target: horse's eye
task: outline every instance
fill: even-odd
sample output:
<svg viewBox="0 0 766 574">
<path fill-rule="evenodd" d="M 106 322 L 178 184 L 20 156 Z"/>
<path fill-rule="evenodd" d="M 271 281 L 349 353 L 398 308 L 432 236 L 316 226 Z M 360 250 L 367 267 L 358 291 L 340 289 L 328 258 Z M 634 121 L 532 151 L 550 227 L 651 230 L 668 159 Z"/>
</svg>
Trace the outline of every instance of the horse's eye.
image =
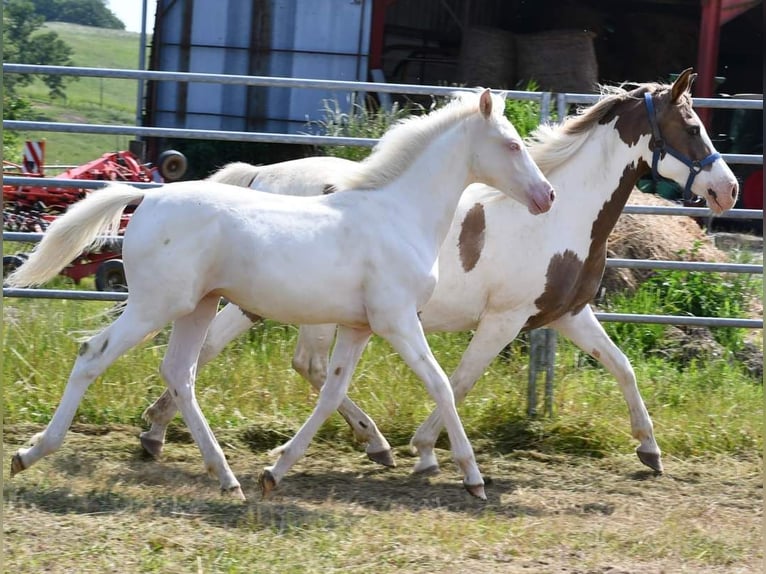
<svg viewBox="0 0 766 574">
<path fill-rule="evenodd" d="M 692 126 L 687 129 L 688 134 L 692 136 L 699 136 L 700 134 L 700 130 L 699 126 Z"/>
<path fill-rule="evenodd" d="M 519 143 L 514 141 L 509 141 L 508 146 L 510 150 L 515 152 L 520 150 L 521 148 L 520 144 Z"/>
</svg>

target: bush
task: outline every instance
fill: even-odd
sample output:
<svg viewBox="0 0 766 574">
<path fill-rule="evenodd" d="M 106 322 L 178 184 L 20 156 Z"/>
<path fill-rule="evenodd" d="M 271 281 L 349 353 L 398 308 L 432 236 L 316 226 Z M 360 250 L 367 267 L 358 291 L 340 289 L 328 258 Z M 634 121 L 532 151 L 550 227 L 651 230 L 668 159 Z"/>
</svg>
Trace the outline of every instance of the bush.
<svg viewBox="0 0 766 574">
<path fill-rule="evenodd" d="M 748 302 L 755 296 L 755 281 L 748 274 L 726 274 L 684 271 L 680 270 L 659 270 L 642 283 L 633 295 L 617 294 L 607 297 L 605 307 L 609 312 L 644 314 L 657 314 L 703 317 L 744 317 Z M 624 323 L 608 323 L 604 327 L 617 345 L 632 352 L 643 355 L 655 353 L 667 347 L 667 327 L 663 325 Z M 743 329 L 725 327 L 709 329 L 713 338 L 731 353 L 742 349 L 744 341 Z M 696 251 L 696 247 L 691 250 L 691 256 Z"/>
</svg>

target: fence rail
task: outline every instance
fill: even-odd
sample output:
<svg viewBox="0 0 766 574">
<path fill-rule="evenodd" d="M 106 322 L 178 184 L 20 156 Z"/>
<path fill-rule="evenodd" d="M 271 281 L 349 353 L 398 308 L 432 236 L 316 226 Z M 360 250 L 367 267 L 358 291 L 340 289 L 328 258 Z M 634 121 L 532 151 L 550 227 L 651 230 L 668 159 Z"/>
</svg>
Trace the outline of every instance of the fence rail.
<svg viewBox="0 0 766 574">
<path fill-rule="evenodd" d="M 289 88 L 313 89 L 446 96 L 469 88 L 294 78 L 197 73 L 14 64 L 3 63 L 3 73 L 22 74 L 67 75 L 144 81 L 149 80 Z M 332 136 L 170 128 L 138 126 L 3 120 L 3 129 L 17 130 L 107 134 L 287 144 L 373 146 L 378 140 L 374 138 L 353 138 Z M 729 318 L 695 317 L 598 313 L 599 320 L 629 322 L 762 328 L 764 321 Z M 693 271 L 739 273 L 763 273 L 762 265 L 754 265 L 642 260 L 608 259 L 607 266 L 649 269 L 675 269 Z M 560 118 L 564 116 L 569 104 L 593 104 L 600 96 L 589 94 L 505 91 L 508 98 L 539 102 L 541 119 L 549 120 L 551 102 L 555 103 Z M 65 298 L 116 301 L 124 300 L 127 294 L 91 291 L 3 288 L 3 297 Z M 3 178 L 8 185 L 67 186 L 94 189 L 103 186 L 106 182 L 25 177 L 8 175 Z M 700 218 L 710 218 L 713 212 L 706 208 L 651 206 L 626 206 L 623 213 L 663 215 L 683 215 Z M 740 99 L 693 98 L 694 106 L 724 109 L 763 109 L 763 100 Z M 763 164 L 763 155 L 737 154 L 722 154 L 726 162 L 754 165 Z M 762 210 L 732 210 L 720 217 L 730 219 L 764 219 Z M 41 234 L 3 232 L 3 241 L 38 242 Z M 155 187 L 156 184 L 130 183 L 139 187 Z"/>
</svg>

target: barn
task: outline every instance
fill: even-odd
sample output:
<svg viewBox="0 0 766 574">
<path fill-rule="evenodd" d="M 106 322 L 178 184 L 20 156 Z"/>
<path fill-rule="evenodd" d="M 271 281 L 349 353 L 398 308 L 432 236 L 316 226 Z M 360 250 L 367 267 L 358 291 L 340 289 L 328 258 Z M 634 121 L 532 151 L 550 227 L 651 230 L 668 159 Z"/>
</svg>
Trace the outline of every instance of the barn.
<svg viewBox="0 0 766 574">
<path fill-rule="evenodd" d="M 592 92 L 598 82 L 669 80 L 670 74 L 693 65 L 700 74 L 695 88 L 697 97 L 718 94 L 762 93 L 763 6 L 760 0 L 421 0 L 158 0 L 148 64 L 152 70 L 437 85 L 472 85 L 524 89 L 531 80 L 542 90 L 557 92 Z M 309 121 L 319 119 L 324 99 L 346 103 L 348 92 L 336 93 L 327 90 L 163 82 L 150 82 L 145 93 L 144 124 L 162 127 L 305 133 Z"/>
</svg>

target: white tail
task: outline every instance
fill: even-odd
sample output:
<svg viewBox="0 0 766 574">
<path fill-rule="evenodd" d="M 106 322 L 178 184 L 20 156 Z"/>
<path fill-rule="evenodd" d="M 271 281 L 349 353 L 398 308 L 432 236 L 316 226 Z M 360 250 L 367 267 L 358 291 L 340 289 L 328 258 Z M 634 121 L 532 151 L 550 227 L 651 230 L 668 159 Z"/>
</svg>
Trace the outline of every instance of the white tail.
<svg viewBox="0 0 766 574">
<path fill-rule="evenodd" d="M 105 242 L 103 236 L 116 234 L 119 228 L 121 214 L 124 208 L 131 203 L 138 202 L 144 197 L 146 191 L 123 184 L 111 184 L 105 188 L 92 192 L 84 199 L 76 203 L 62 216 L 58 218 L 50 225 L 43 238 L 24 264 L 6 278 L 5 283 L 12 287 L 39 285 L 53 278 L 68 264 L 88 248 L 96 248 Z"/>
</svg>

